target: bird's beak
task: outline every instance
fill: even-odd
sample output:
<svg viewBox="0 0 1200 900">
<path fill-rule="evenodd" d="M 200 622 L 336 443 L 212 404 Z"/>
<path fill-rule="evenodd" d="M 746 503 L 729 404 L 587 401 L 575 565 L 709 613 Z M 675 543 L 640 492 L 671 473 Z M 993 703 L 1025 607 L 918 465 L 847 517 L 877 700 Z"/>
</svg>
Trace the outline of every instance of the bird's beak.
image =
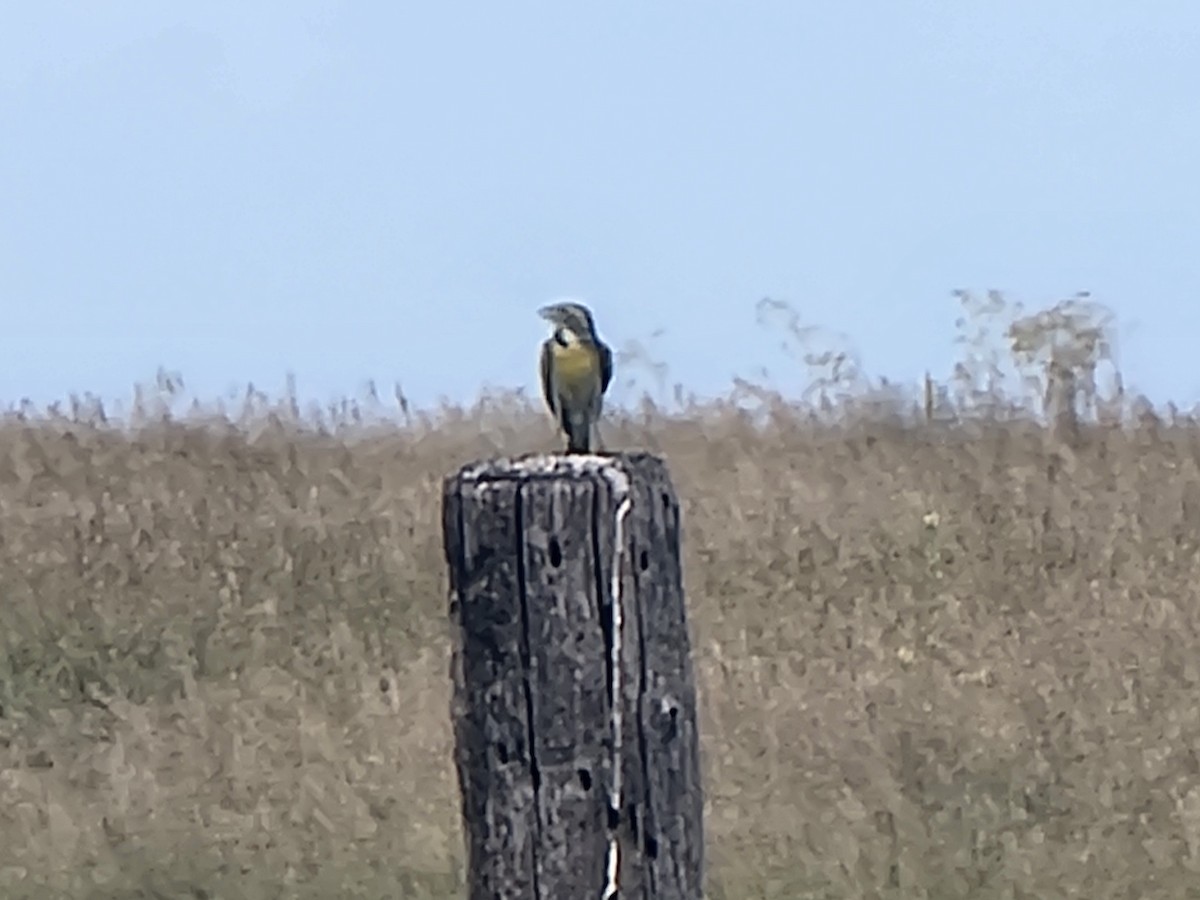
<svg viewBox="0 0 1200 900">
<path fill-rule="evenodd" d="M 555 321 L 555 307 L 550 305 L 540 308 L 538 311 L 539 316 L 549 321 Z"/>
</svg>

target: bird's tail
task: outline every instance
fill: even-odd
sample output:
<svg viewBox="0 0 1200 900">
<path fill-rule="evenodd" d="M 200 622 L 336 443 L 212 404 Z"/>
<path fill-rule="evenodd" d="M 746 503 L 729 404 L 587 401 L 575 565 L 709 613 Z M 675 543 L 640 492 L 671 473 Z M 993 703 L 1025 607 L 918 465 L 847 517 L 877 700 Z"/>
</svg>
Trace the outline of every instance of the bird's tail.
<svg viewBox="0 0 1200 900">
<path fill-rule="evenodd" d="M 567 453 L 574 453 L 586 454 L 591 452 L 591 429 L 589 421 L 585 418 L 576 418 L 567 416 L 563 424 L 567 439 Z"/>
</svg>

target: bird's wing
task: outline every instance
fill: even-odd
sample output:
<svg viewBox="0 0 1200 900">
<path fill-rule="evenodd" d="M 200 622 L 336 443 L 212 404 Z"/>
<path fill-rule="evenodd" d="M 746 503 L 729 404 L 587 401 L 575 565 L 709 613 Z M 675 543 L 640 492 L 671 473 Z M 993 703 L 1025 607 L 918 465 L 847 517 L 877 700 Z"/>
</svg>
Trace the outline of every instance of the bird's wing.
<svg viewBox="0 0 1200 900">
<path fill-rule="evenodd" d="M 601 343 L 598 346 L 601 370 L 601 378 L 602 392 L 607 390 L 612 378 L 613 372 L 613 362 L 611 349 L 605 344 Z"/>
<path fill-rule="evenodd" d="M 540 379 L 542 392 L 545 403 L 552 413 L 557 414 L 557 404 L 552 379 L 552 351 L 551 340 L 543 342 L 540 359 Z"/>
</svg>

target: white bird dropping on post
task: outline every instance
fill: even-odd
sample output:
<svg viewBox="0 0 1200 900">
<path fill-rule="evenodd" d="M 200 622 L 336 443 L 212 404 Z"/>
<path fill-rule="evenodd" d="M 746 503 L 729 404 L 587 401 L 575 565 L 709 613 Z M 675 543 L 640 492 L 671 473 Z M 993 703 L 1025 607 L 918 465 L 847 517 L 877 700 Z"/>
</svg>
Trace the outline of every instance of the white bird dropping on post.
<svg viewBox="0 0 1200 900">
<path fill-rule="evenodd" d="M 614 543 L 615 547 L 610 586 L 611 624 L 610 675 L 613 691 L 611 726 L 613 746 L 610 794 L 610 806 L 618 815 L 622 807 L 621 783 L 622 735 L 622 696 L 621 665 L 622 629 L 623 623 L 621 587 L 621 563 L 624 556 L 624 521 L 632 505 L 627 483 L 623 487 L 624 495 L 620 501 L 614 524 Z M 612 828 L 609 839 L 607 877 L 603 900 L 611 900 L 616 897 L 619 889 L 618 879 L 620 855 L 619 834 Z"/>
</svg>

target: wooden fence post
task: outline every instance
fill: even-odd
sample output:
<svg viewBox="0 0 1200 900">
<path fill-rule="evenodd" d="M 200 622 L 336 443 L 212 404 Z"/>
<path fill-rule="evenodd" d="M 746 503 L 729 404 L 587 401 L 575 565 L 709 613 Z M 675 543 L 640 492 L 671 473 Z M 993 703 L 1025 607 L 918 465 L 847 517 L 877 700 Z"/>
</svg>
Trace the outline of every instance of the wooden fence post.
<svg viewBox="0 0 1200 900">
<path fill-rule="evenodd" d="M 456 758 L 468 855 L 469 900 L 617 900 L 672 900 L 700 900 L 703 886 L 702 794 L 694 686 L 679 556 L 680 512 L 665 464 L 648 453 L 607 456 L 538 456 L 490 461 L 466 467 L 444 481 L 443 525 L 455 643 L 452 664 Z"/>
</svg>

